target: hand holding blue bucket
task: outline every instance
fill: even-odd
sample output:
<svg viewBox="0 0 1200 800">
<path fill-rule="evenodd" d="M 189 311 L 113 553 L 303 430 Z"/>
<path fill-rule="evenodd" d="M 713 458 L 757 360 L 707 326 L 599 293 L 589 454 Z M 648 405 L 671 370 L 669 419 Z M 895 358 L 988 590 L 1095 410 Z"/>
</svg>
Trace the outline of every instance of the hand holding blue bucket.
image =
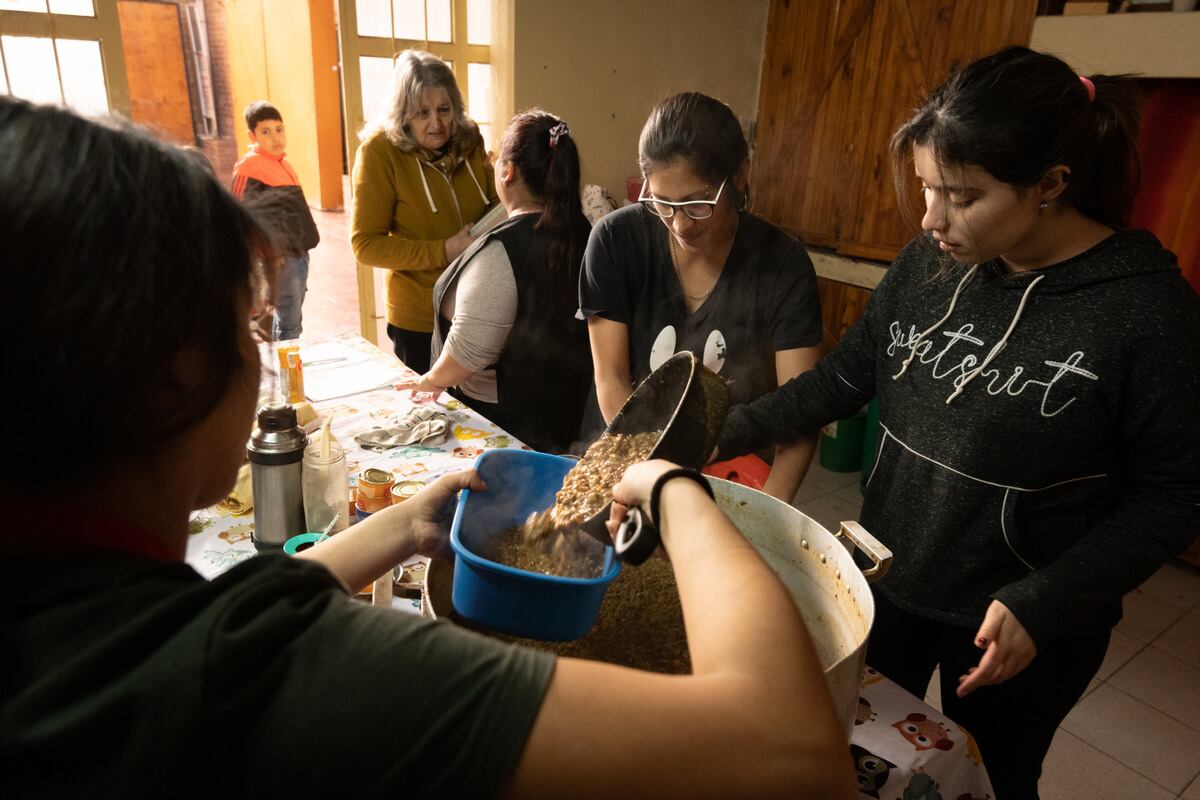
<svg viewBox="0 0 1200 800">
<path fill-rule="evenodd" d="M 608 586 L 621 570 L 610 545 L 605 551 L 601 574 L 594 578 L 576 578 L 531 572 L 501 564 L 481 556 L 491 538 L 525 522 L 529 515 L 552 506 L 565 475 L 577 462 L 572 459 L 525 450 L 503 449 L 486 451 L 475 461 L 475 469 L 488 487 L 486 492 L 461 491 L 451 530 L 451 546 L 457 557 L 451 600 L 458 614 L 475 623 L 512 635 L 546 640 L 567 641 L 583 637 L 594 624 Z"/>
</svg>

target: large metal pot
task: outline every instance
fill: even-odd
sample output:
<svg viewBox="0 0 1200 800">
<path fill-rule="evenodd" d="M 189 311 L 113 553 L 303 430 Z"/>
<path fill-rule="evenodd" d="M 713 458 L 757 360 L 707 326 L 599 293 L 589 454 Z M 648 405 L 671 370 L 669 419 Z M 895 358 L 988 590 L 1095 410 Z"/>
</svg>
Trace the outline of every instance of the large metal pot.
<svg viewBox="0 0 1200 800">
<path fill-rule="evenodd" d="M 876 611 L 868 583 L 883 576 L 891 565 L 892 553 L 856 522 L 845 521 L 836 535 L 792 506 L 763 493 L 735 483 L 709 477 L 718 504 L 763 557 L 789 590 L 813 639 L 834 704 L 848 737 L 853 726 L 866 652 L 866 643 Z M 850 554 L 856 546 L 865 552 L 873 566 L 861 571 Z"/>
<path fill-rule="evenodd" d="M 792 596 L 810 632 L 837 711 L 849 739 L 856 710 L 861 676 L 866 659 L 866 644 L 876 608 L 867 582 L 882 576 L 890 566 L 892 553 L 855 522 L 844 522 L 836 535 L 793 507 L 759 491 L 729 481 L 708 477 L 718 504 L 781 579 Z M 453 618 L 449 587 L 451 572 L 448 562 L 431 563 L 423 597 L 424 614 L 434 617 Z M 851 554 L 855 546 L 863 550 L 874 564 L 865 571 L 859 569 Z M 726 601 L 736 604 L 738 597 L 729 596 Z"/>
</svg>

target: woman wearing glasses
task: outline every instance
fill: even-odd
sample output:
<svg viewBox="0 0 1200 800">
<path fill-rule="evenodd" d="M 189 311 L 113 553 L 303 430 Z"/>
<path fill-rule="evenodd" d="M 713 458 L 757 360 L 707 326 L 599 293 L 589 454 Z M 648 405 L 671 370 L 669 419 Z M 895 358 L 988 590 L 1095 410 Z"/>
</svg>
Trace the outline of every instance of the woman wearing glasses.
<svg viewBox="0 0 1200 800">
<path fill-rule="evenodd" d="M 812 264 L 800 242 L 745 210 L 749 164 L 747 143 L 735 114 L 723 102 L 696 92 L 669 97 L 652 110 L 639 139 L 639 161 L 645 180 L 640 203 L 609 214 L 593 229 L 585 254 L 580 287 L 581 313 L 587 318 L 599 410 L 606 422 L 612 419 L 637 383 L 675 352 L 688 350 L 728 381 L 732 403 L 752 401 L 812 367 L 818 359 L 822 330 L 818 293 Z M 815 436 L 765 453 L 774 462 L 763 490 L 790 503 L 813 454 Z"/>
</svg>

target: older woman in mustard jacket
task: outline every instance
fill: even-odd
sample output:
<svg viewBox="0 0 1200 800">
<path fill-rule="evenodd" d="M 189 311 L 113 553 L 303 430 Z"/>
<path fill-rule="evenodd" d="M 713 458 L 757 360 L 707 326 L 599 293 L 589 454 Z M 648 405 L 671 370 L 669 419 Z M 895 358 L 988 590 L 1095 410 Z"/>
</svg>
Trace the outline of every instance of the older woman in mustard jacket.
<svg viewBox="0 0 1200 800">
<path fill-rule="evenodd" d="M 487 163 L 485 147 L 477 125 L 467 117 L 460 90 L 448 65 L 432 54 L 409 49 L 398 55 L 389 90 L 389 100 L 378 119 L 364 127 L 353 171 L 352 249 L 358 262 L 390 271 L 387 284 L 387 330 L 397 356 L 418 373 L 428 371 L 433 323 L 432 288 L 445 267 L 471 243 L 469 229 L 497 199 L 491 165 Z"/>
</svg>

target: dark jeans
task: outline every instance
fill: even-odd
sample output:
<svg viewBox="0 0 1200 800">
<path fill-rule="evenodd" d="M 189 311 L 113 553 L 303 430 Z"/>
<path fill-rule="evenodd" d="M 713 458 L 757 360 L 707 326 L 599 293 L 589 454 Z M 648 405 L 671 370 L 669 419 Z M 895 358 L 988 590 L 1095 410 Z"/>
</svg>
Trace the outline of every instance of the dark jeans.
<svg viewBox="0 0 1200 800">
<path fill-rule="evenodd" d="M 275 315 L 273 325 L 273 337 L 275 341 L 281 341 L 299 338 L 302 331 L 302 307 L 306 294 L 309 269 L 309 253 L 295 256 L 286 256 L 276 278 L 276 286 Z"/>
<path fill-rule="evenodd" d="M 956 697 L 958 678 L 979 662 L 985 652 L 972 643 L 976 630 L 936 622 L 904 612 L 875 591 L 876 615 L 867 650 L 867 663 L 920 699 L 924 695 L 935 667 L 940 666 L 941 701 L 944 714 L 975 737 L 998 800 L 1036 800 L 1043 759 L 1062 720 L 1079 699 L 1103 662 L 1112 630 L 1068 633 L 1050 641 L 1025 670 L 1003 683 L 979 688 L 964 698 Z"/>
<path fill-rule="evenodd" d="M 431 346 L 432 334 L 411 331 L 388 324 L 386 329 L 389 337 L 392 341 L 395 355 L 407 366 L 420 374 L 426 373 L 430 367 Z"/>
</svg>

